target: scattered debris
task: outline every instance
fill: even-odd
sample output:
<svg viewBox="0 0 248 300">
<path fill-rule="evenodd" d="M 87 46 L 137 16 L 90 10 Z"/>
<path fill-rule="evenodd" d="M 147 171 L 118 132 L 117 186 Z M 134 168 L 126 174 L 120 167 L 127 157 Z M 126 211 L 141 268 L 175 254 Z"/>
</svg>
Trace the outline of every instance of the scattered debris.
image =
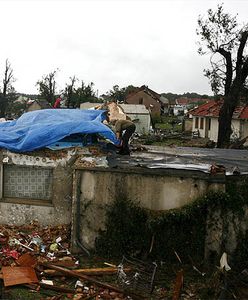
<svg viewBox="0 0 248 300">
<path fill-rule="evenodd" d="M 199 290 L 207 290 L 209 275 L 200 271 L 202 267 L 198 268 L 191 258 L 191 265 L 184 265 L 178 253 L 174 251 L 180 266 L 177 272 L 165 262 L 155 263 L 142 261 L 131 257 L 123 257 L 119 265 L 97 260 L 101 267 L 92 266 L 90 259 L 90 267 L 81 260 L 70 253 L 70 228 L 65 225 L 41 227 L 37 222 L 23 226 L 6 226 L 0 225 L 0 248 L 1 254 L 0 261 L 2 269 L 0 277 L 3 281 L 3 292 L 9 293 L 17 285 L 28 293 L 35 295 L 39 293 L 44 300 L 57 299 L 101 299 L 133 300 L 138 299 L 201 299 Z M 227 263 L 227 254 L 223 253 L 218 270 L 219 281 L 213 277 L 214 288 L 209 287 L 207 292 L 226 295 L 231 299 L 246 299 L 248 294 L 248 273 L 247 268 L 236 274 Z M 197 277 L 196 284 L 189 283 L 189 276 Z M 175 282 L 173 276 L 174 271 L 177 275 Z M 154 242 L 152 237 L 150 249 Z M 163 277 L 167 273 L 169 277 Z M 197 275 L 195 271 L 201 275 Z"/>
<path fill-rule="evenodd" d="M 210 173 L 213 174 L 225 174 L 226 171 L 225 166 L 221 165 L 219 165 L 213 164 L 212 166 L 211 164 Z"/>
</svg>

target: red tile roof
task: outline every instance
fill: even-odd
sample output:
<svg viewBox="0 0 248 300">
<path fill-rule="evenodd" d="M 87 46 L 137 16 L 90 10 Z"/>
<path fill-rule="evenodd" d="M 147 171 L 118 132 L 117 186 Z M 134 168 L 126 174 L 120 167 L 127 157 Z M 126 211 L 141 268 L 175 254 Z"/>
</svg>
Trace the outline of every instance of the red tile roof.
<svg viewBox="0 0 248 300">
<path fill-rule="evenodd" d="M 210 101 L 196 108 L 189 111 L 189 115 L 190 114 L 194 116 L 199 116 L 218 117 L 219 115 L 220 109 L 223 103 L 223 101 L 219 100 L 221 101 Z M 237 106 L 233 114 L 233 118 L 236 119 L 248 119 L 248 106 Z"/>
</svg>

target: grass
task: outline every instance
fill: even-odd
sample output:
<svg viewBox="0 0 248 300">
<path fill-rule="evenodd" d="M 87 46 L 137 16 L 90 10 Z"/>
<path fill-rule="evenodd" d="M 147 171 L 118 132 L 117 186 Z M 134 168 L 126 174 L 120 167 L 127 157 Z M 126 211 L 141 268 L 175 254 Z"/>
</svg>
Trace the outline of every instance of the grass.
<svg viewBox="0 0 248 300">
<path fill-rule="evenodd" d="M 162 116 L 160 120 L 162 121 L 155 124 L 155 128 L 158 129 L 167 131 L 171 131 L 172 130 L 176 132 L 181 132 L 182 130 L 182 123 L 180 119 L 178 117 L 174 116 Z"/>
</svg>

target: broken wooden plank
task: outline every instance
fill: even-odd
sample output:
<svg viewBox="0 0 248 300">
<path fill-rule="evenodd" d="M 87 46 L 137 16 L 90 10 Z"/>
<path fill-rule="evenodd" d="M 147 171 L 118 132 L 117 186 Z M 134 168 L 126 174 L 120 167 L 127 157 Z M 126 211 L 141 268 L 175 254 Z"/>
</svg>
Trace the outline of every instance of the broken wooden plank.
<svg viewBox="0 0 248 300">
<path fill-rule="evenodd" d="M 2 267 L 3 278 L 4 284 L 5 287 L 10 286 L 27 283 L 34 283 L 38 282 L 38 279 L 36 275 L 35 270 L 31 267 Z"/>
<path fill-rule="evenodd" d="M 116 275 L 118 270 L 115 266 L 115 268 L 111 268 L 107 267 L 109 268 L 92 268 L 80 269 L 76 269 L 74 270 L 75 272 L 91 276 L 98 275 L 96 276 L 111 275 Z M 44 274 L 50 275 L 53 276 L 64 275 L 60 272 L 55 270 L 50 269 L 46 269 L 45 271 L 44 269 Z M 131 271 L 131 268 L 125 268 L 123 272 L 127 273 Z"/>
<path fill-rule="evenodd" d="M 68 269 L 53 265 L 45 263 L 41 263 L 41 265 L 42 265 L 63 273 L 64 274 L 68 276 L 75 277 L 89 282 L 93 283 L 98 286 L 101 287 L 124 294 L 129 294 L 133 296 L 133 299 L 143 299 L 143 298 L 133 293 L 128 293 L 122 289 L 118 287 L 105 283 L 103 283 L 87 275 L 78 273 L 74 271 Z"/>
<path fill-rule="evenodd" d="M 174 300 L 178 300 L 180 296 L 181 290 L 183 283 L 183 270 L 180 270 L 177 274 L 175 283 L 174 288 L 173 295 L 172 299 Z"/>
</svg>

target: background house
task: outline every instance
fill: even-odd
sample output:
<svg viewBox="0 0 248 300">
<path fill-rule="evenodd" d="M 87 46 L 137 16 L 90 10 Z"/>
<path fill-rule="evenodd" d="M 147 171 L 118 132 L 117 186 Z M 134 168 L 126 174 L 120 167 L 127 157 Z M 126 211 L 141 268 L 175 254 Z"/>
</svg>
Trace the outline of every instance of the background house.
<svg viewBox="0 0 248 300">
<path fill-rule="evenodd" d="M 183 115 L 187 114 L 188 110 L 192 109 L 209 101 L 207 100 L 209 99 L 201 98 L 196 98 L 180 97 L 175 100 L 175 104 L 173 107 L 173 113 L 175 116 L 179 115 Z"/>
<path fill-rule="evenodd" d="M 143 85 L 143 86 L 138 89 L 138 90 L 134 92 L 129 94 L 125 100 L 126 105 L 127 104 L 134 104 L 138 105 L 140 104 L 145 105 L 146 109 L 150 112 L 152 116 L 161 115 L 163 104 L 160 100 L 161 95 L 157 93 L 147 87 L 148 86 Z"/>
<path fill-rule="evenodd" d="M 219 125 L 218 120 L 220 109 L 222 105 L 223 101 L 210 101 L 194 109 L 189 112 L 193 119 L 192 131 L 198 131 L 200 137 L 207 138 L 217 143 L 218 135 L 218 127 Z M 232 132 L 231 139 L 233 140 L 238 139 L 242 139 L 248 136 L 248 106 L 238 106 L 235 110 L 233 116 L 231 125 L 232 127 Z"/>
<path fill-rule="evenodd" d="M 170 103 L 169 99 L 168 99 L 165 97 L 161 95 L 160 98 L 161 103 L 162 105 L 161 110 L 162 108 L 161 113 L 164 114 L 168 114 L 169 112 Z"/>
<path fill-rule="evenodd" d="M 28 112 L 38 110 L 44 109 L 48 109 L 52 108 L 52 107 L 48 101 L 44 99 L 38 99 L 34 100 L 29 102 L 31 103 L 28 103 L 28 107 L 27 110 Z"/>
</svg>

